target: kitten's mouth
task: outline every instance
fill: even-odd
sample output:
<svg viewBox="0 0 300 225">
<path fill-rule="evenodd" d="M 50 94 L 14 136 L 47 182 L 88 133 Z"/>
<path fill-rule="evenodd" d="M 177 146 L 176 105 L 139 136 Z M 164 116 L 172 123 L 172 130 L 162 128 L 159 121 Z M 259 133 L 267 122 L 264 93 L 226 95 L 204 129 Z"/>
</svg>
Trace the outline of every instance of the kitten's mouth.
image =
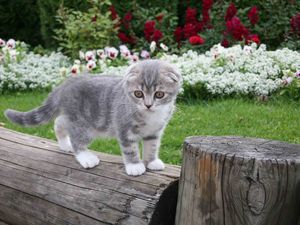
<svg viewBox="0 0 300 225">
<path fill-rule="evenodd" d="M 146 108 L 145 111 L 148 112 L 154 112 L 154 110 L 150 108 Z"/>
</svg>

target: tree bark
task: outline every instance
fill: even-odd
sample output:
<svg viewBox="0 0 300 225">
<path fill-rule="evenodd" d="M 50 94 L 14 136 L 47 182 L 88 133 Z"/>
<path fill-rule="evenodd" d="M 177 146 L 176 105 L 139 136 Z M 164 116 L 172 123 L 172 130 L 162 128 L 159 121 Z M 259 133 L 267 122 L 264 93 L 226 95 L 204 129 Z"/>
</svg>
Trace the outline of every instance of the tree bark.
<svg viewBox="0 0 300 225">
<path fill-rule="evenodd" d="M 0 224 L 19 225 L 60 225 L 64 224 L 81 225 L 115 224 L 134 225 L 144 225 L 150 222 L 157 202 L 165 189 L 179 177 L 180 167 L 167 165 L 165 171 L 155 172 L 147 171 L 143 176 L 135 177 L 126 175 L 121 157 L 95 152 L 101 160 L 100 165 L 92 169 L 84 169 L 75 161 L 74 157 L 59 150 L 56 142 L 11 131 L 0 127 Z"/>
<path fill-rule="evenodd" d="M 236 137 L 192 137 L 186 139 L 184 146 L 184 154 L 180 180 L 179 183 L 179 195 L 177 204 L 176 221 L 176 225 L 296 225 L 300 215 L 300 145 L 290 144 L 282 142 L 260 139 Z"/>
</svg>

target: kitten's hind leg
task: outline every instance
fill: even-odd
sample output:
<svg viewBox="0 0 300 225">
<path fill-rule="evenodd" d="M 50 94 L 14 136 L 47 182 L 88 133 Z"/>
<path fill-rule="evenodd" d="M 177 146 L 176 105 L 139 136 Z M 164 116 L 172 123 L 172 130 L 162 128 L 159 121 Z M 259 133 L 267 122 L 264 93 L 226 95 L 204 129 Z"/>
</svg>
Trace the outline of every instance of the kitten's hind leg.
<svg viewBox="0 0 300 225">
<path fill-rule="evenodd" d="M 67 121 L 66 117 L 61 115 L 55 119 L 54 126 L 54 128 L 55 132 L 59 147 L 62 151 L 69 152 L 73 152 L 73 149 L 71 144 L 69 135 L 67 129 L 66 129 L 68 121 Z"/>
<path fill-rule="evenodd" d="M 100 162 L 99 158 L 94 154 L 92 152 L 88 151 L 87 146 L 90 142 L 92 139 L 87 130 L 84 126 L 80 126 L 78 123 L 77 125 L 69 128 L 70 138 L 71 143 L 74 150 L 75 157 L 82 167 L 87 168 L 92 168 L 98 165 Z"/>
</svg>

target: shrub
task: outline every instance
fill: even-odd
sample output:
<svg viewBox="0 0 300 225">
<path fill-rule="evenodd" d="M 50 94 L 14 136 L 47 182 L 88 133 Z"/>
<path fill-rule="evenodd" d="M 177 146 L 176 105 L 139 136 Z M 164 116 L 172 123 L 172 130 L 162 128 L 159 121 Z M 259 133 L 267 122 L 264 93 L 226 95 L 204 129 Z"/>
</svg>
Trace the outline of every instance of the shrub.
<svg viewBox="0 0 300 225">
<path fill-rule="evenodd" d="M 114 22 L 110 18 L 110 13 L 108 9 L 110 2 L 109 0 L 90 0 L 91 7 L 85 12 L 77 11 L 63 7 L 63 6 L 60 7 L 57 18 L 58 22 L 63 25 L 63 28 L 57 29 L 55 31 L 56 35 L 55 37 L 58 41 L 60 46 L 62 47 L 63 51 L 74 58 L 78 55 L 79 50 L 84 50 L 100 48 L 111 45 L 115 44 L 117 39 L 117 31 Z"/>
<path fill-rule="evenodd" d="M 61 26 L 56 19 L 57 11 L 62 3 L 66 7 L 82 11 L 87 10 L 90 5 L 89 5 L 87 1 L 77 0 L 38 0 L 37 3 L 39 11 L 40 27 L 40 31 L 43 41 L 41 44 L 48 48 L 57 48 L 58 46 L 57 40 L 56 40 L 52 37 L 55 35 L 54 30 L 60 28 Z"/>
</svg>

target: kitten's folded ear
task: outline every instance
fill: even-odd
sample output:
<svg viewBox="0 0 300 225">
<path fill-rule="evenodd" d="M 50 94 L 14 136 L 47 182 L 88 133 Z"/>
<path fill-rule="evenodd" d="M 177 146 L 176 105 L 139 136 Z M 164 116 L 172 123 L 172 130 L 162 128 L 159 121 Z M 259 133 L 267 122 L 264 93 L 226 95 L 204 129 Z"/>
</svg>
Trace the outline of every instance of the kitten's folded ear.
<svg viewBox="0 0 300 225">
<path fill-rule="evenodd" d="M 182 82 L 182 77 L 178 69 L 174 67 L 170 67 L 167 72 L 166 75 L 170 80 L 174 82 L 179 83 L 181 84 Z"/>
<path fill-rule="evenodd" d="M 131 65 L 126 69 L 125 74 L 124 76 L 125 80 L 129 81 L 135 79 L 137 76 L 139 72 L 136 65 L 134 64 Z"/>
</svg>

